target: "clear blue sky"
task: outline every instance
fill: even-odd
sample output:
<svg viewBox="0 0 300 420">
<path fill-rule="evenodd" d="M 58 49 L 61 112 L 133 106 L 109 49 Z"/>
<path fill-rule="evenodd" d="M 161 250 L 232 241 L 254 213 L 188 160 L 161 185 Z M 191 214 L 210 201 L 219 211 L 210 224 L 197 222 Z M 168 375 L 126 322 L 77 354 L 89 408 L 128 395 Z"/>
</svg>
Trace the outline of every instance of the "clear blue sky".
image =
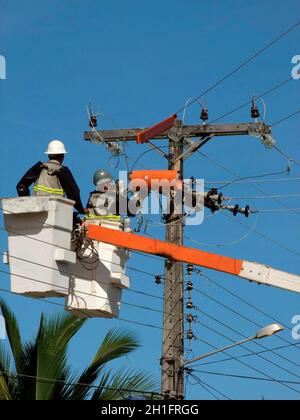
<svg viewBox="0 0 300 420">
<path fill-rule="evenodd" d="M 210 0 L 206 1 L 186 0 L 143 1 L 65 0 L 38 1 L 0 0 L 0 53 L 7 58 L 7 81 L 0 81 L 1 197 L 14 196 L 16 182 L 28 167 L 40 159 L 49 140 L 57 138 L 64 140 L 70 152 L 67 162 L 79 182 L 85 202 L 91 187 L 91 176 L 95 169 L 108 166 L 109 153 L 83 141 L 83 131 L 87 129 L 86 106 L 89 100 L 104 113 L 113 117 L 119 127 L 146 126 L 161 120 L 182 106 L 189 97 L 197 95 L 298 20 L 300 9 L 298 0 L 275 1 L 267 0 Z M 298 28 L 205 98 L 212 118 L 217 117 L 290 77 L 292 56 L 300 53 Z M 253 233 L 236 243 L 250 230 L 221 214 L 207 219 L 204 225 L 187 230 L 187 235 L 204 244 L 198 247 L 236 257 L 266 263 L 290 272 L 300 273 L 298 256 Z M 143 346 L 136 354 L 121 362 L 122 366 L 134 366 L 151 372 L 160 379 L 161 331 L 120 321 L 90 320 L 72 347 L 71 358 L 77 368 L 83 367 L 93 355 L 104 334 L 113 326 L 136 330 Z M 268 151 L 252 138 L 243 137 L 218 139 L 210 143 L 203 152 L 241 176 L 284 171 L 288 162 L 275 151 Z M 236 294 L 290 326 L 293 315 L 299 314 L 299 296 L 271 288 L 260 287 L 217 273 L 206 271 L 207 275 Z M 232 398 L 241 399 L 280 399 L 299 398 L 299 394 L 276 383 L 241 380 L 202 374 L 202 380 Z M 256 229 L 271 239 L 299 252 L 299 212 L 261 213 Z M 283 367 L 284 371 L 256 357 L 245 359 L 247 363 L 275 378 L 300 382 L 299 349 L 280 350 L 283 356 L 297 362 L 298 366 L 267 353 L 266 358 Z M 299 109 L 299 82 L 294 81 L 266 98 L 267 120 L 270 124 Z M 19 318 L 26 337 L 31 337 L 37 327 L 40 312 L 53 313 L 58 309 L 53 305 L 3 294 Z M 200 294 L 194 293 L 194 303 L 199 309 L 246 335 L 250 335 L 257 330 L 255 326 Z M 269 324 L 270 320 L 207 281 L 196 277 L 194 281 L 201 291 L 261 325 Z M 299 115 L 273 129 L 281 148 L 299 161 Z M 186 175 L 210 180 L 230 180 L 235 178 L 206 159 L 196 155 L 187 164 Z M 198 337 L 218 347 L 228 345 L 230 341 L 207 330 L 202 322 L 234 340 L 242 339 L 239 335 L 199 313 L 199 322 L 194 331 Z M 263 376 L 235 361 L 206 365 L 202 370 L 250 376 Z M 300 194 L 299 181 L 254 184 L 270 194 Z M 131 320 L 138 320 L 160 326 L 162 317 L 156 313 L 123 306 L 121 316 Z M 284 204 L 267 199 L 251 200 L 250 204 L 258 209 L 300 208 L 300 197 L 285 199 Z M 162 287 L 156 286 L 153 279 L 131 272 L 133 288 L 162 296 Z M 157 274 L 163 272 L 163 263 L 146 257 L 133 256 L 130 265 Z M 126 291 L 124 301 L 161 309 L 161 300 L 144 298 Z M 245 183 L 227 187 L 226 194 L 234 196 L 255 196 L 260 194 Z M 202 387 L 187 384 L 187 397 L 197 399 L 212 398 Z M 157 155 L 151 154 L 141 162 L 148 168 L 165 168 L 165 162 Z M 227 122 L 250 121 L 247 107 L 222 121 Z M 192 106 L 187 115 L 187 123 L 199 122 L 199 106 Z M 210 351 L 210 347 L 196 340 L 192 345 L 195 356 Z M 136 158 L 145 148 L 131 144 L 129 154 Z M 277 338 L 262 343 L 270 348 L 285 345 Z M 149 227 L 149 234 L 163 238 L 163 229 Z M 3 231 L 0 235 L 0 251 L 7 250 L 6 236 Z M 7 276 L 1 275 L 1 288 L 10 288 Z M 102 119 L 102 128 L 113 128 L 112 120 Z M 238 219 L 251 228 L 256 219 L 255 215 L 248 221 Z M 215 248 L 208 245 L 231 242 L 235 244 Z M 300 177 L 300 170 L 295 165 L 291 177 Z M 246 354 L 247 350 L 237 349 L 231 355 Z M 256 352 L 262 350 L 254 344 L 247 347 Z M 292 342 L 290 331 L 283 336 Z M 120 169 L 126 168 L 123 160 Z M 210 361 L 225 358 L 221 356 Z"/>
</svg>

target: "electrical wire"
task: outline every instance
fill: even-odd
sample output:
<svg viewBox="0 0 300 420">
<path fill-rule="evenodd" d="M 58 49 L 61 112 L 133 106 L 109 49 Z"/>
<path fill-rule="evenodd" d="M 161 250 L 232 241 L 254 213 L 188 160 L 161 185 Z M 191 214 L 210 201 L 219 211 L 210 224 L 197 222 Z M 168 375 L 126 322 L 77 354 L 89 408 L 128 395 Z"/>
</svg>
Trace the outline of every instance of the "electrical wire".
<svg viewBox="0 0 300 420">
<path fill-rule="evenodd" d="M 65 291 L 69 291 L 69 287 L 64 287 L 60 285 L 39 280 L 30 277 L 19 275 L 15 273 L 11 272 L 7 272 L 3 270 L 0 270 L 0 273 L 2 273 L 7 275 L 16 277 L 42 284 L 47 285 L 53 286 L 59 288 L 62 292 Z M 73 292 L 77 292 L 82 295 L 89 296 L 91 297 L 109 302 L 119 303 L 119 299 L 111 299 L 100 296 L 95 294 L 87 293 L 83 291 L 74 288 Z M 137 309 L 147 310 L 153 312 L 163 314 L 163 311 L 157 309 L 139 305 L 133 304 L 128 302 L 122 301 L 122 305 L 133 307 Z M 77 310 L 77 308 L 72 308 L 72 306 L 68 307 L 68 308 Z M 85 313 L 83 310 L 80 312 Z M 80 310 L 79 308 L 78 311 Z"/>
<path fill-rule="evenodd" d="M 245 180 L 250 180 L 254 179 L 265 178 L 271 176 L 283 175 L 284 174 L 288 175 L 290 171 L 290 169 L 288 168 L 283 171 L 276 172 L 272 173 L 268 173 L 260 175 L 252 176 L 247 176 L 239 178 L 235 180 L 231 181 L 219 188 L 221 190 L 237 182 Z"/>
<path fill-rule="evenodd" d="M 67 382 L 63 380 L 49 378 L 45 378 L 37 376 L 17 373 L 13 373 L 4 371 L 0 371 L 0 375 L 4 375 L 10 378 L 15 379 L 16 377 L 35 380 L 35 381 L 45 383 L 59 383 L 68 386 L 78 386 L 87 387 L 90 389 L 99 389 L 99 386 L 94 385 L 85 383 L 81 383 Z M 153 397 L 156 396 L 163 396 L 156 392 L 150 392 L 152 391 L 146 392 L 142 391 L 133 389 L 126 389 L 118 388 L 118 389 L 110 387 L 105 386 L 101 387 L 102 389 L 107 390 L 122 392 L 126 393 L 131 392 L 144 395 L 149 395 Z M 124 395 L 120 394 L 120 396 L 124 398 Z"/>
<path fill-rule="evenodd" d="M 185 235 L 184 238 L 190 242 L 193 243 L 203 246 L 212 247 L 222 247 L 235 245 L 245 240 L 253 233 L 253 229 L 255 229 L 260 219 L 261 218 L 257 217 L 253 224 L 252 229 L 250 230 L 244 235 L 240 238 L 236 240 L 226 242 L 219 244 L 211 244 L 200 242 L 189 237 L 190 236 Z"/>
<path fill-rule="evenodd" d="M 190 372 L 188 372 L 188 375 L 192 377 L 197 383 L 203 387 L 203 385 L 204 385 L 223 397 L 224 398 L 229 401 L 231 401 L 231 399 L 226 395 L 220 391 L 219 391 L 215 388 L 202 381 L 203 380 L 197 377 L 197 376 Z"/>
<path fill-rule="evenodd" d="M 297 193 L 293 194 L 278 195 L 266 196 L 238 196 L 230 197 L 232 201 L 233 200 L 258 200 L 263 199 L 280 198 L 278 199 L 285 198 L 300 198 L 300 193 Z"/>
<path fill-rule="evenodd" d="M 262 183 L 270 183 L 277 182 L 275 183 L 282 182 L 288 182 L 297 181 L 297 183 L 300 179 L 300 177 L 293 177 L 295 178 L 288 177 L 290 178 L 271 179 L 267 179 L 255 180 L 251 181 L 251 184 Z M 226 184 L 230 181 L 206 181 L 206 184 L 213 185 L 222 184 L 220 185 Z M 234 181 L 235 184 L 249 184 L 249 182 L 247 181 Z M 270 195 L 265 196 L 268 197 L 270 197 Z"/>
<path fill-rule="evenodd" d="M 212 124 L 224 118 L 252 104 L 252 98 L 251 100 L 246 102 L 230 111 L 218 117 L 209 123 Z M 290 77 L 290 78 L 281 82 L 280 83 L 269 90 L 258 96 L 257 95 L 257 99 L 261 99 L 264 98 L 275 91 L 284 86 L 288 83 L 294 80 L 293 77 Z"/>
<path fill-rule="evenodd" d="M 201 276 L 209 281 L 217 287 L 228 294 L 234 297 L 240 301 L 268 318 L 273 322 L 275 321 L 284 326 L 288 330 L 291 328 L 285 324 L 271 315 L 260 309 L 256 306 L 248 302 L 247 301 L 220 284 L 201 272 Z M 200 292 L 203 294 L 209 299 L 213 300 L 216 303 L 224 307 L 231 312 L 240 317 L 251 323 L 259 328 L 263 327 L 251 319 L 234 310 L 230 307 L 225 305 L 219 301 L 209 296 L 203 292 Z M 286 343 L 290 346 L 294 346 L 290 342 L 281 336 L 277 336 L 277 340 L 278 339 Z M 300 365 L 293 361 L 280 355 L 280 357 L 296 366 L 300 368 Z M 270 351 L 273 352 L 277 349 L 272 350 Z M 199 289 L 195 289 L 199 292 Z M 277 356 L 279 355 L 275 353 Z"/>
<path fill-rule="evenodd" d="M 26 299 L 30 299 L 38 301 L 44 303 L 51 304 L 56 306 L 63 307 L 65 310 L 65 305 L 60 303 L 51 301 L 43 298 L 43 299 L 37 297 L 27 296 L 21 295 L 15 292 L 1 288 L 0 287 L 0 291 L 9 294 L 20 297 Z M 148 327 L 154 329 L 160 330 L 164 330 L 160 327 L 152 324 L 140 322 L 118 317 L 118 321 L 120 321 L 145 327 Z M 75 310 L 84 316 L 84 318 L 95 318 L 91 316 L 90 316 L 85 313 L 84 313 L 79 309 Z M 11 274 L 0 269 L 0 273 L 7 274 L 5 275 L 9 275 Z"/>
<path fill-rule="evenodd" d="M 256 52 L 256 53 L 243 62 L 232 71 L 219 80 L 195 98 L 187 105 L 177 111 L 176 114 L 178 114 L 183 111 L 187 107 L 188 107 L 195 103 L 200 99 L 212 91 L 221 84 L 246 66 L 257 58 L 283 38 L 300 26 L 300 20 L 298 22 L 281 34 L 274 39 L 264 47 Z"/>
<path fill-rule="evenodd" d="M 291 344 L 274 348 L 270 349 L 271 350 L 266 350 L 258 352 L 256 352 L 253 354 L 250 353 L 234 357 L 236 358 L 234 359 L 239 359 L 253 357 L 258 355 L 259 354 L 265 354 L 269 352 L 270 351 L 274 351 L 286 349 L 291 348 L 295 348 L 299 349 L 300 343 L 294 343 L 296 344 Z M 199 365 L 193 365 L 196 367 L 200 367 L 212 365 L 225 362 L 232 361 L 232 357 L 230 358 L 226 358 L 210 362 L 206 362 Z"/>
<path fill-rule="evenodd" d="M 272 125 L 271 123 L 272 127 L 274 127 L 290 119 L 296 115 L 300 113 L 300 109 L 295 112 L 281 119 L 276 122 L 275 121 Z"/>
<path fill-rule="evenodd" d="M 191 383 L 190 379 L 190 375 L 186 375 L 186 383 L 191 386 L 195 386 L 200 385 L 213 399 L 218 401 L 220 400 L 218 396 L 208 388 L 208 386 L 206 386 L 202 383 L 199 383 L 197 380 L 195 383 Z M 187 389 L 187 384 L 186 387 Z"/>
<path fill-rule="evenodd" d="M 245 339 L 247 339 L 247 337 L 239 331 L 225 324 L 225 323 L 206 313 L 197 308 L 196 307 L 196 311 L 200 313 L 210 319 L 226 328 Z M 276 367 L 289 374 L 299 379 L 300 379 L 300 375 L 297 374 L 282 366 L 281 366 L 274 362 L 268 359 L 260 354 L 256 353 L 256 356 Z M 283 356 L 274 352 L 271 350 L 255 341 L 254 343 L 259 347 L 263 348 L 265 350 L 269 350 L 269 353 L 271 353 L 284 360 L 294 365 L 296 365 L 294 362 Z M 205 325 L 202 320 L 198 324 L 204 326 L 209 329 L 211 327 L 206 325 Z M 249 351 L 253 354 L 254 354 L 254 352 L 243 345 L 241 345 L 241 347 Z M 234 343 L 235 341 L 220 333 L 219 332 L 220 335 L 233 342 Z M 219 333 L 217 331 L 211 328 L 211 330 L 217 333 Z M 219 304 L 223 306 L 221 303 Z"/>
<path fill-rule="evenodd" d="M 253 380 L 258 381 L 271 382 L 282 383 L 292 385 L 300 385 L 300 382 L 290 381 L 278 379 L 272 379 L 253 377 L 249 376 L 237 375 L 230 374 L 223 372 L 213 372 L 198 370 L 194 370 L 194 372 L 200 373 L 206 375 L 212 375 L 224 377 L 240 379 Z"/>
<path fill-rule="evenodd" d="M 300 167 L 300 163 L 296 160 L 294 158 L 290 158 L 286 153 L 287 152 L 285 152 L 277 146 L 274 147 L 277 152 L 287 159 L 294 163 L 295 163 L 296 166 Z"/>
<path fill-rule="evenodd" d="M 258 209 L 254 210 L 254 212 L 263 213 L 274 213 L 291 212 L 300 211 L 300 208 L 294 207 L 296 208 L 286 209 L 287 208 L 281 209 Z"/>
<path fill-rule="evenodd" d="M 197 153 L 204 157 L 217 166 L 221 168 L 232 175 L 236 177 L 241 178 L 239 175 L 234 172 L 223 165 L 219 163 L 202 152 L 198 151 Z M 254 185 L 249 181 L 246 181 L 247 184 L 253 189 L 254 189 L 264 195 L 270 196 L 271 195 L 267 193 L 262 189 L 261 188 Z M 292 209 L 288 206 L 287 206 L 279 200 L 278 199 L 272 198 L 272 200 L 277 202 L 284 206 L 286 208 L 290 210 Z M 295 211 L 293 211 L 294 213 L 299 215 L 300 213 Z"/>
<path fill-rule="evenodd" d="M 202 276 L 205 278 L 217 287 L 229 294 L 233 296 L 257 311 L 267 317 L 273 322 L 275 321 L 284 326 L 288 330 L 291 328 L 282 322 L 263 311 L 239 297 L 235 294 L 231 292 L 226 288 L 220 285 L 209 277 L 205 275 Z M 223 307 L 227 310 L 238 316 L 243 319 L 259 328 L 262 328 L 262 325 L 243 315 L 239 312 L 228 306 L 216 299 L 210 296 L 196 288 L 195 290 L 199 293 L 215 303 Z M 274 352 L 275 354 L 284 360 L 300 368 L 300 365 L 293 361 L 283 356 L 279 355 Z M 277 338 L 291 346 L 291 344 L 289 341 L 280 336 L 277 336 Z M 242 334 L 239 331 L 238 334 Z"/>
<path fill-rule="evenodd" d="M 236 218 L 232 219 L 233 218 L 229 217 L 230 219 L 239 224 L 247 229 L 249 229 L 257 235 L 261 237 L 275 245 L 297 256 L 300 256 L 300 253 L 293 249 L 273 239 L 266 235 L 267 234 L 262 233 L 256 229 L 254 229 L 250 227 L 241 221 Z M 228 217 L 227 214 L 224 213 L 225 216 Z"/>
<path fill-rule="evenodd" d="M 265 373 L 249 364 L 239 359 L 237 359 L 233 357 L 234 360 L 252 370 L 263 375 L 269 379 L 276 381 L 276 379 L 270 375 L 266 373 Z M 202 326 L 207 329 L 211 332 L 211 331 L 220 336 L 221 336 L 232 343 L 235 343 L 235 341 L 223 334 L 218 331 L 217 331 L 211 327 L 206 326 L 204 323 L 201 323 Z M 297 393 L 298 394 L 300 394 L 300 391 L 299 391 L 288 385 L 287 384 L 279 383 L 280 385 L 293 391 Z M 240 346 L 247 349 L 247 351 L 251 351 L 251 353 L 255 354 L 255 352 L 254 352 L 244 346 Z M 217 350 L 219 350 L 218 348 L 213 345 L 209 344 L 210 346 L 211 347 Z M 229 355 L 228 352 L 223 351 L 225 352 L 223 353 Z M 264 357 L 260 355 L 258 357 L 262 358 Z M 266 361 L 270 362 L 267 358 Z"/>
</svg>

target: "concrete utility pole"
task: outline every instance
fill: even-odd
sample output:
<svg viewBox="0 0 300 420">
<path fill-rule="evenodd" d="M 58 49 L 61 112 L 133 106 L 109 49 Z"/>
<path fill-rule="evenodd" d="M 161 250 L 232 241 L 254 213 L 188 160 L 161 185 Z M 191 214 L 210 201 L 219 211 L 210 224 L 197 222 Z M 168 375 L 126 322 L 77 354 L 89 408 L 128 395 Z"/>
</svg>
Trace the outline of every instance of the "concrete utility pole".
<svg viewBox="0 0 300 420">
<path fill-rule="evenodd" d="M 173 399 L 179 400 L 184 399 L 184 372 L 182 368 L 182 359 L 184 352 L 184 285 L 183 264 L 167 260 L 165 264 L 164 316 L 163 325 L 163 352 L 161 360 L 162 370 L 162 394 L 166 400 Z M 249 135 L 250 123 L 211 125 L 196 125 L 182 126 L 181 121 L 177 120 L 175 126 L 169 130 L 156 136 L 151 140 L 160 140 L 165 139 L 169 141 L 168 169 L 180 171 L 184 180 L 184 161 L 196 152 L 214 137 L 229 136 L 242 136 Z M 134 129 L 106 130 L 98 132 L 99 136 L 94 131 L 84 132 L 85 141 L 100 140 L 107 144 L 115 141 L 122 142 L 136 141 L 138 133 L 142 132 L 144 128 Z M 184 229 L 181 215 L 175 212 L 176 204 L 174 198 L 170 198 L 170 213 L 166 220 L 166 241 L 178 245 L 183 245 Z M 271 128 L 262 122 L 261 129 L 264 134 L 271 134 Z M 194 139 L 199 138 L 187 147 L 184 143 L 183 139 Z M 151 143 L 149 145 L 157 150 L 162 155 L 166 155 L 159 149 Z"/>
<path fill-rule="evenodd" d="M 165 399 L 184 399 L 184 375 L 181 366 L 181 361 L 183 356 L 184 350 L 184 287 L 183 264 L 176 262 L 166 260 L 165 268 L 164 307 L 163 338 L 163 352 L 161 361 L 162 369 L 162 393 Z M 174 198 L 170 198 L 170 213 L 166 219 L 166 241 L 178 245 L 183 245 L 183 240 L 184 230 L 182 220 L 182 216 L 176 209 L 176 204 Z M 179 159 L 184 150 L 183 139 L 179 134 L 181 123 L 178 121 L 177 129 L 169 140 L 169 156 L 173 158 L 169 163 L 169 170 L 177 170 L 183 178 L 183 159 Z"/>
</svg>

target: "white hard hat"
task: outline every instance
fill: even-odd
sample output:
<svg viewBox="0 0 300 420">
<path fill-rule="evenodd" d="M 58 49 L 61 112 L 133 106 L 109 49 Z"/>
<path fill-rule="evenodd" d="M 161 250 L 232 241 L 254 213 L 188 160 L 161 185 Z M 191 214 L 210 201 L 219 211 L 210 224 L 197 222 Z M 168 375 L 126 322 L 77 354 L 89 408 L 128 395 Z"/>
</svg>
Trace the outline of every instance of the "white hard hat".
<svg viewBox="0 0 300 420">
<path fill-rule="evenodd" d="M 50 155 L 57 155 L 66 154 L 68 153 L 65 148 L 65 145 L 59 140 L 54 140 L 49 143 L 47 151 L 46 150 L 45 154 Z"/>
</svg>

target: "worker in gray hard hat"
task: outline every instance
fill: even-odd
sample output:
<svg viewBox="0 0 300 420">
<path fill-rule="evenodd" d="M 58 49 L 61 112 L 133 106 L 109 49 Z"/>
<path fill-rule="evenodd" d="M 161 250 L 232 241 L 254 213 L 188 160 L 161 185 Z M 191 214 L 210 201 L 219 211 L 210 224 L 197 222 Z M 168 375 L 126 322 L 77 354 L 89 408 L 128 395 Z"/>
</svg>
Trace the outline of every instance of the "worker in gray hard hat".
<svg viewBox="0 0 300 420">
<path fill-rule="evenodd" d="M 45 163 L 39 162 L 32 167 L 22 178 L 17 185 L 17 191 L 19 196 L 30 196 L 30 186 L 34 183 L 34 195 L 39 196 L 65 196 L 69 199 L 75 201 L 75 209 L 81 214 L 85 213 L 80 196 L 80 190 L 70 170 L 62 164 L 67 153 L 66 149 L 63 143 L 57 139 L 49 143 L 47 151 L 44 153 L 48 155 L 49 160 Z"/>
<path fill-rule="evenodd" d="M 104 220 L 121 221 L 120 211 L 119 206 L 119 194 L 120 194 L 118 182 L 115 182 L 112 175 L 107 171 L 103 169 L 98 169 L 95 173 L 93 177 L 93 182 L 96 188 L 97 189 L 90 193 L 89 199 L 87 205 L 87 213 L 88 211 L 87 219 L 94 220 Z"/>
</svg>

